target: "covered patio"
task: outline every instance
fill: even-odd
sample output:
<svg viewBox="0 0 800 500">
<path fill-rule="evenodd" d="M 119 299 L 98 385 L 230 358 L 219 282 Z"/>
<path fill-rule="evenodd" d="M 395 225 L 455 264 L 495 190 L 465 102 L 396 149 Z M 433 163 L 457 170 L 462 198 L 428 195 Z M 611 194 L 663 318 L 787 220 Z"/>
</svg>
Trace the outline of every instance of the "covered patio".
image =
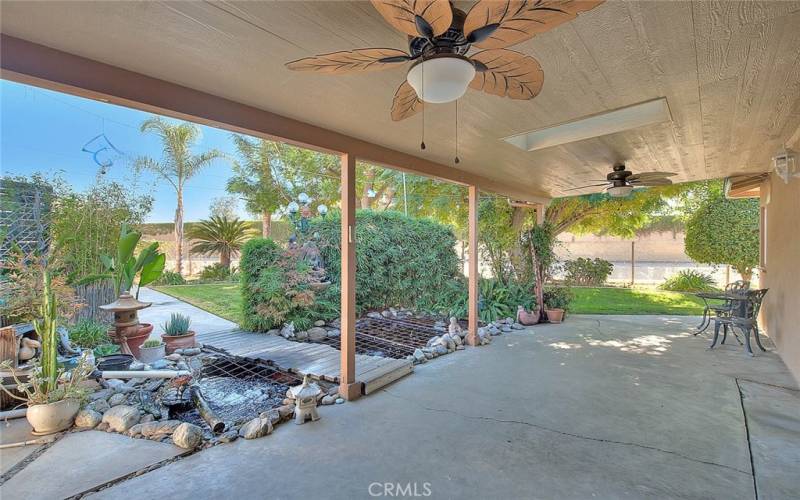
<svg viewBox="0 0 800 500">
<path fill-rule="evenodd" d="M 257 497 L 328 498 L 365 498 L 389 488 L 414 488 L 421 495 L 427 487 L 433 498 L 619 498 L 623 497 L 722 498 L 779 498 L 793 498 L 798 488 L 796 473 L 800 452 L 800 392 L 790 373 L 774 352 L 746 361 L 735 342 L 707 352 L 707 339 L 691 336 L 696 318 L 677 317 L 579 316 L 560 326 L 544 326 L 505 335 L 489 346 L 419 366 L 413 374 L 356 403 L 321 409 L 323 419 L 309 427 L 280 426 L 269 440 L 240 441 L 198 453 L 98 492 L 93 498 L 154 498 L 168 491 L 171 498 Z M 14 498 L 31 497 L 40 486 L 25 480 L 36 471 L 25 469 L 2 488 Z"/>
<path fill-rule="evenodd" d="M 675 497 L 702 498 L 792 498 L 800 488 L 796 472 L 800 464 L 800 318 L 797 256 L 800 252 L 800 179 L 781 180 L 773 172 L 772 158 L 780 148 L 800 149 L 800 2 L 607 2 L 570 23 L 519 45 L 520 50 L 537 56 L 547 76 L 541 96 L 526 102 L 468 93 L 461 108 L 459 163 L 454 162 L 452 110 L 433 106 L 425 132 L 417 120 L 391 121 L 391 98 L 404 75 L 392 71 L 326 80 L 324 75 L 290 74 L 283 63 L 313 54 L 365 45 L 403 46 L 407 43 L 365 2 L 181 3 L 3 2 L 1 78 L 336 154 L 341 158 L 341 357 L 338 368 L 341 397 L 354 402 L 364 393 L 364 381 L 357 379 L 355 334 L 356 306 L 355 172 L 357 159 L 465 186 L 469 194 L 468 248 L 477 248 L 479 193 L 495 193 L 535 210 L 541 223 L 549 201 L 606 175 L 614 164 L 624 163 L 637 171 L 673 171 L 677 182 L 766 173 L 749 195 L 761 197 L 761 288 L 769 288 L 760 319 L 771 350 L 746 358 L 734 341 L 707 352 L 707 338 L 690 335 L 698 320 L 663 316 L 621 317 L 571 316 L 567 324 L 510 332 L 488 347 L 466 349 L 464 355 L 421 366 L 410 376 L 334 412 L 322 408 L 323 419 L 299 432 L 285 425 L 267 442 L 242 440 L 156 466 L 152 471 L 68 493 L 113 498 L 203 498 L 400 496 L 410 484 L 417 496 L 502 498 Z M 629 107 L 661 102 L 667 118 L 575 137 L 537 146 L 529 134 Z M 478 345 L 478 254 L 468 253 L 468 345 Z M 34 468 L 26 468 L 2 486 L 12 499 L 39 494 Z"/>
</svg>

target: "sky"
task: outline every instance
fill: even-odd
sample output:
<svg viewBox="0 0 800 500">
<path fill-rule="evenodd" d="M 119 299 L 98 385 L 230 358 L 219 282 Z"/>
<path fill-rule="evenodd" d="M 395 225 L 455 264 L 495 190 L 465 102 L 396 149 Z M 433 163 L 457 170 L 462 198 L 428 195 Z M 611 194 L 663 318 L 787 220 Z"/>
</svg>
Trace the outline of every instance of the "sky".
<svg viewBox="0 0 800 500">
<path fill-rule="evenodd" d="M 149 193 L 154 197 L 153 209 L 148 217 L 147 222 L 166 222 L 174 220 L 175 192 L 165 181 L 156 182 L 153 175 L 146 173 L 136 176 L 131 167 L 131 159 L 144 155 L 160 160 L 161 156 L 160 142 L 154 134 L 141 134 L 139 125 L 153 114 L 7 81 L 0 79 L 0 174 L 15 176 L 36 173 L 53 174 L 58 173 L 79 192 L 92 184 L 101 169 L 92 154 L 81 149 L 96 150 L 98 144 L 107 146 L 106 140 L 123 153 L 106 156 L 101 152 L 98 157 L 102 163 L 110 158 L 113 162 L 103 177 L 130 185 L 138 192 Z M 194 221 L 208 217 L 211 199 L 229 194 L 225 191 L 226 180 L 232 175 L 229 161 L 219 160 L 190 180 L 184 188 L 185 221 Z M 203 135 L 196 148 L 196 152 L 216 148 L 231 155 L 235 153 L 229 132 L 199 125 Z M 247 216 L 240 208 L 240 216 Z"/>
</svg>

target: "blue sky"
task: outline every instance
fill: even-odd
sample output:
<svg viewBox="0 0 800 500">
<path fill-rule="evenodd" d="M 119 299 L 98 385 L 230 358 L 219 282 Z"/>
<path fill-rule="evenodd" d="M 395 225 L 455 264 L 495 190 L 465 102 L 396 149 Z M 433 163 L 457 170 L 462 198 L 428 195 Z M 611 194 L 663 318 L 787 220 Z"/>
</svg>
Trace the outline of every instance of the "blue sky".
<svg viewBox="0 0 800 500">
<path fill-rule="evenodd" d="M 81 150 L 88 142 L 102 133 L 125 155 L 116 159 L 105 175 L 106 179 L 132 183 L 137 191 L 150 193 L 155 201 L 148 222 L 170 222 L 174 216 L 176 194 L 166 182 L 154 182 L 152 175 L 135 176 L 127 159 L 145 155 L 161 159 L 160 141 L 153 135 L 140 133 L 139 125 L 152 114 L 2 80 L 0 86 L 0 172 L 4 175 L 29 175 L 35 172 L 50 174 L 58 172 L 78 191 L 92 184 L 100 169 L 92 154 Z M 209 204 L 213 198 L 226 195 L 225 184 L 232 171 L 227 161 L 219 161 L 189 181 L 184 191 L 185 221 L 193 221 L 207 217 Z M 197 147 L 197 151 L 214 148 L 232 154 L 234 150 L 229 132 L 200 125 L 203 137 Z"/>
</svg>

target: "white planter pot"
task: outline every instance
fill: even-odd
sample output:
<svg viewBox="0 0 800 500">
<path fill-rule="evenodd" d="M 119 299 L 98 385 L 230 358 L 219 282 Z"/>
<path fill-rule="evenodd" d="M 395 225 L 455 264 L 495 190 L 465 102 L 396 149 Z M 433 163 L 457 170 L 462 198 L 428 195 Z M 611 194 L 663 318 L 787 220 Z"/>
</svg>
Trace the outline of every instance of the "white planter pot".
<svg viewBox="0 0 800 500">
<path fill-rule="evenodd" d="M 139 361 L 140 361 L 146 364 L 150 364 L 155 362 L 165 357 L 165 346 L 166 345 L 162 344 L 156 347 L 141 347 L 140 352 Z"/>
<path fill-rule="evenodd" d="M 72 424 L 80 408 L 80 401 L 76 399 L 67 399 L 52 403 L 30 406 L 27 410 L 26 417 L 28 421 L 34 429 L 34 434 L 39 435 L 51 434 L 69 428 Z"/>
</svg>

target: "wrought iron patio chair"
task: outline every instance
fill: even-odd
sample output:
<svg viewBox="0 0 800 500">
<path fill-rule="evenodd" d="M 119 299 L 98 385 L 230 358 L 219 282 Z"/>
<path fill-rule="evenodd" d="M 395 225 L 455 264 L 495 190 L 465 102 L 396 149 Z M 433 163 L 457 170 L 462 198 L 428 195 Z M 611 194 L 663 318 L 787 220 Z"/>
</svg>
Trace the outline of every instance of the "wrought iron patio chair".
<svg viewBox="0 0 800 500">
<path fill-rule="evenodd" d="M 715 326 L 714 335 L 710 348 L 714 348 L 719 337 L 720 326 L 723 330 L 723 336 L 721 344 L 724 344 L 726 339 L 729 328 L 737 338 L 735 328 L 739 328 L 742 332 L 744 336 L 744 345 L 747 355 L 754 356 L 750 344 L 750 332 L 752 331 L 757 345 L 762 351 L 766 351 L 760 339 L 758 326 L 757 322 L 760 309 L 764 297 L 769 289 L 760 289 L 746 291 L 746 299 L 743 305 L 733 307 L 727 315 L 714 317 Z"/>
<path fill-rule="evenodd" d="M 739 301 L 725 300 L 723 304 L 715 305 L 709 305 L 709 314 L 713 313 L 714 317 L 726 317 L 731 315 L 733 308 L 737 307 Z M 725 293 L 738 294 L 744 293 L 748 291 L 750 285 L 749 281 L 738 280 L 725 286 Z"/>
</svg>

